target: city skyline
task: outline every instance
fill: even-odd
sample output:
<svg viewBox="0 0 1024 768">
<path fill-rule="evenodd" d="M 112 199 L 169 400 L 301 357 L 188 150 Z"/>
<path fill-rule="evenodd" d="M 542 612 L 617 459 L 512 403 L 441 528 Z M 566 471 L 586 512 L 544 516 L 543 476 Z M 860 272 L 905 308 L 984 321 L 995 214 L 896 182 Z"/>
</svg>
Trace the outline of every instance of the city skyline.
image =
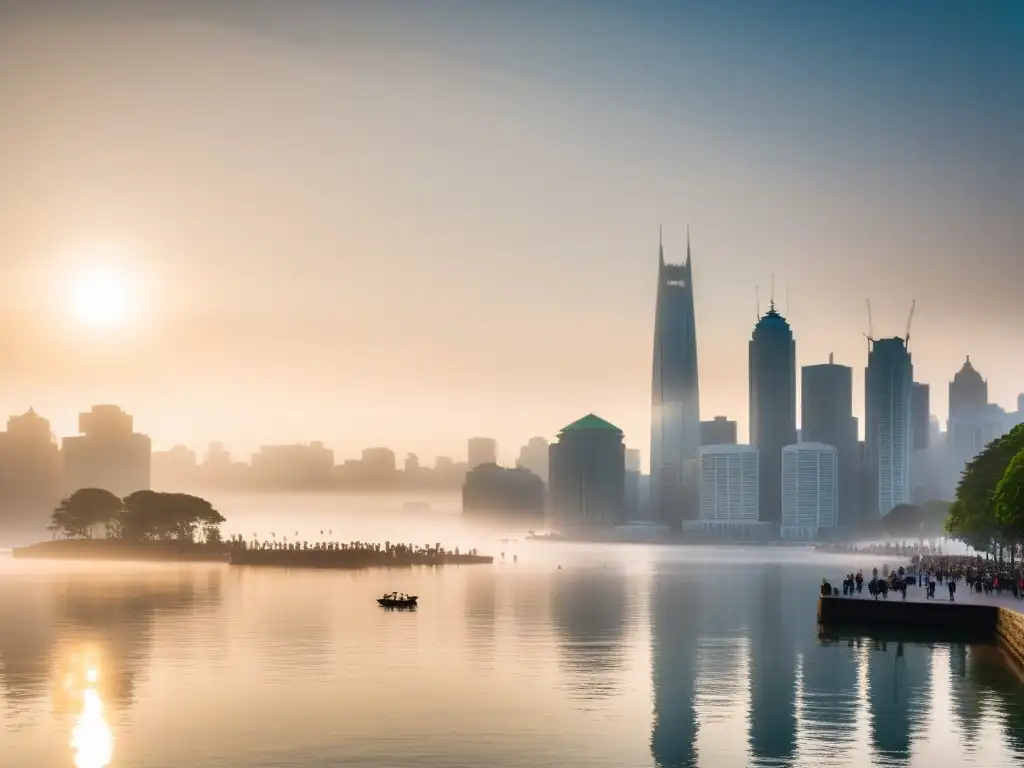
<svg viewBox="0 0 1024 768">
<path fill-rule="evenodd" d="M 279 441 L 240 446 L 218 435 L 198 443 L 192 443 L 170 437 L 158 441 L 148 429 L 142 428 L 143 434 L 152 439 L 154 452 L 165 452 L 178 447 L 185 447 L 201 455 L 212 445 L 223 445 L 234 455 L 251 456 L 268 447 L 322 444 L 332 449 L 339 458 L 357 458 L 366 448 L 385 447 L 394 452 L 399 462 L 410 454 L 417 456 L 421 462 L 433 458 L 450 459 L 461 461 L 469 461 L 469 442 L 475 439 L 494 442 L 499 466 L 513 466 L 521 457 L 521 450 L 539 437 L 553 443 L 559 430 L 546 432 L 541 428 L 521 433 L 527 436 L 518 442 L 509 442 L 493 436 L 487 429 L 472 428 L 461 439 L 461 443 L 450 443 L 451 451 L 434 453 L 410 449 L 401 440 L 399 447 L 371 439 L 364 444 L 357 444 L 351 440 L 333 441 L 323 434 L 304 439 L 286 437 Z M 51 433 L 57 441 L 80 434 L 78 424 L 82 411 L 81 407 L 73 407 L 74 417 L 68 429 L 62 430 L 50 413 L 32 404 L 8 410 L 5 418 L 36 412 L 50 423 Z M 840 361 L 834 361 L 831 356 L 824 362 L 797 366 L 797 399 L 796 418 L 798 432 L 802 430 L 804 397 L 802 381 L 805 377 L 804 371 L 830 367 L 844 367 Z M 649 455 L 645 449 L 649 448 L 644 435 L 635 436 L 625 435 L 625 443 L 630 450 L 639 452 L 642 469 L 649 472 Z M 701 422 L 707 429 L 717 420 L 724 425 L 724 419 L 739 424 L 745 422 L 740 413 L 706 415 L 702 411 Z M 858 412 L 855 399 L 853 416 L 858 425 L 858 440 L 865 440 L 866 412 L 864 402 Z M 1024 392 L 1020 392 L 1007 406 L 989 401 L 987 405 L 1000 407 L 1009 415 L 1020 411 L 1024 398 Z M 978 375 L 968 355 L 947 379 L 945 384 L 951 384 L 966 369 Z M 947 413 L 938 413 L 933 404 L 928 415 L 937 419 L 939 430 L 948 433 Z M 867 365 L 859 369 L 854 366 L 845 366 L 853 370 L 852 385 L 865 380 Z M 749 436 L 737 432 L 737 444 L 749 445 Z M 118 402 L 117 406 L 138 418 L 138 413 Z M 917 384 L 934 387 L 932 382 L 915 382 Z M 982 446 L 972 444 L 971 450 L 978 451 Z M 914 376 L 917 380 L 917 363 L 915 358 Z M 987 396 L 989 381 L 985 379 L 985 391 Z M 91 405 L 107 405 L 100 401 Z M 143 427 L 147 418 L 142 416 Z"/>
<path fill-rule="evenodd" d="M 314 4 L 291 16 L 264 4 L 231 4 L 231 14 L 197 3 L 182 6 L 172 25 L 155 4 L 105 1 L 55 14 L 48 3 L 4 3 L 0 9 L 0 72 L 0 100 L 18 118 L 0 130 L 2 265 L 0 352 L 6 364 L 2 409 L 18 413 L 33 404 L 67 434 L 82 403 L 117 402 L 140 417 L 157 444 L 205 444 L 217 436 L 245 451 L 267 443 L 326 439 L 346 454 L 380 441 L 425 455 L 454 453 L 466 435 L 483 427 L 503 445 L 517 445 L 586 411 L 604 414 L 637 446 L 648 432 L 651 346 L 650 305 L 658 224 L 664 224 L 666 257 L 678 260 L 692 224 L 702 419 L 725 413 L 747 434 L 745 349 L 760 284 L 763 310 L 775 274 L 778 304 L 799 337 L 798 366 L 835 360 L 860 370 L 866 361 L 866 298 L 873 300 L 875 336 L 900 334 L 911 300 L 918 300 L 914 346 L 916 375 L 933 386 L 934 413 L 944 414 L 946 380 L 968 353 L 991 382 L 991 400 L 1009 407 L 1024 383 L 1024 364 L 1013 354 L 1021 321 L 1013 287 L 1022 281 L 1021 142 L 1020 60 L 1011 5 L 996 3 L 984 13 L 943 2 L 930 15 L 876 1 L 807 15 L 799 5 L 644 3 L 628 16 L 608 3 L 567 1 L 539 17 L 526 3 L 463 15 L 458 2 L 386 8 Z M 125 325 L 100 333 L 68 321 L 68 279 L 95 268 L 117 268 L 135 287 Z M 854 411 L 863 412 L 863 383 L 855 378 Z M 745 25 L 729 22 L 742 7 Z"/>
</svg>

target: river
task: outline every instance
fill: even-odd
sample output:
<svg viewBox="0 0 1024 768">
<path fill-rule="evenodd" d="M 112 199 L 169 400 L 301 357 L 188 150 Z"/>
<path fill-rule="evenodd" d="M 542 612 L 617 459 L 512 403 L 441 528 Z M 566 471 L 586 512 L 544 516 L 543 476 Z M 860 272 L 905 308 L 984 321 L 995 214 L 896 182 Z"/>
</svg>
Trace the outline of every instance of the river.
<svg viewBox="0 0 1024 768">
<path fill-rule="evenodd" d="M 1019 766 L 1024 760 L 1024 683 L 996 647 L 908 644 L 853 638 L 819 641 L 814 610 L 819 579 L 883 563 L 783 549 L 567 544 L 523 541 L 523 532 L 464 524 L 454 499 L 432 499 L 432 510 L 404 510 L 400 499 L 279 496 L 213 499 L 230 521 L 227 532 L 280 538 L 400 541 L 478 548 L 499 558 L 495 565 L 394 571 L 317 572 L 211 566 L 25 562 L 0 555 L 0 749 L 4 765 L 44 768 L 295 768 L 307 766 L 360 766 L 366 768 L 494 768 L 564 766 L 572 768 L 744 768 L 748 766 Z M 392 589 L 420 595 L 421 608 L 413 613 L 383 611 L 373 598 Z"/>
</svg>

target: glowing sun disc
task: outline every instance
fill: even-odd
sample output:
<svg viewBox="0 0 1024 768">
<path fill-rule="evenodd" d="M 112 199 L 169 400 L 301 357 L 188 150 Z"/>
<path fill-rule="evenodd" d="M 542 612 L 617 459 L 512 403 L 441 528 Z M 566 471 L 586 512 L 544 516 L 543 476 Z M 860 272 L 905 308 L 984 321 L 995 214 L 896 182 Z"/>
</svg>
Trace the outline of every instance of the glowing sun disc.
<svg viewBox="0 0 1024 768">
<path fill-rule="evenodd" d="M 78 278 L 73 287 L 72 300 L 72 309 L 76 318 L 85 325 L 100 329 L 112 328 L 121 324 L 129 313 L 129 292 L 127 283 L 123 277 L 111 271 L 98 271 L 85 274 Z"/>
</svg>

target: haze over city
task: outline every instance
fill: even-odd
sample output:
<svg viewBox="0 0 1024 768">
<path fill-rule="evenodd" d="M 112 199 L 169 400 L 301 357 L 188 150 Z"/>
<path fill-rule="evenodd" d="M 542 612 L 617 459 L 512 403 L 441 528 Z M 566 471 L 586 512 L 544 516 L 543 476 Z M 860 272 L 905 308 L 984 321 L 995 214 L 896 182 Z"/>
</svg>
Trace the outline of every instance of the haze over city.
<svg viewBox="0 0 1024 768">
<path fill-rule="evenodd" d="M 101 401 L 122 404 L 158 447 L 222 440 L 239 453 L 266 443 L 323 440 L 342 456 L 383 443 L 402 453 L 463 455 L 468 435 L 496 437 L 506 462 L 532 434 L 548 435 L 591 410 L 616 423 L 647 460 L 650 425 L 651 350 L 659 227 L 663 225 L 666 258 L 682 261 L 691 230 L 702 418 L 726 414 L 747 431 L 747 342 L 771 292 L 794 328 L 798 366 L 834 360 L 854 367 L 855 412 L 862 413 L 870 297 L 876 335 L 902 335 L 912 300 L 914 379 L 932 384 L 932 413 L 946 413 L 946 384 L 968 356 L 989 382 L 990 400 L 1010 409 L 1024 384 L 1019 287 L 1024 279 L 1024 69 L 1019 43 L 1024 10 L 1016 3 L 907 5 L 873 2 L 808 9 L 804 3 L 660 3 L 563 2 L 550 4 L 409 3 L 225 2 L 0 3 L 0 165 L 0 214 L 2 413 L 39 410 L 60 434 L 74 434 L 78 412 Z"/>
</svg>

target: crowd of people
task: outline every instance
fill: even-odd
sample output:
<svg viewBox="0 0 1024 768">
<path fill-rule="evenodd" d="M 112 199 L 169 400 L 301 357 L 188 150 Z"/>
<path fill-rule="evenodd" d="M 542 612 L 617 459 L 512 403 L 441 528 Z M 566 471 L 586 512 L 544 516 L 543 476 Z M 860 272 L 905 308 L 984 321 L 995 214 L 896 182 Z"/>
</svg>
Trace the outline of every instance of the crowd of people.
<svg viewBox="0 0 1024 768">
<path fill-rule="evenodd" d="M 1001 595 L 1005 591 L 1017 598 L 1024 596 L 1024 575 L 1019 563 L 1011 564 L 1005 561 L 987 560 L 980 556 L 933 555 L 913 558 L 912 563 L 917 570 L 941 585 L 945 582 L 955 584 L 963 580 L 965 587 L 978 593 Z"/>
<path fill-rule="evenodd" d="M 818 551 L 828 552 L 902 556 L 921 555 L 941 555 L 941 549 L 920 544 L 908 543 L 904 541 L 892 543 L 860 545 L 844 543 L 836 543 L 820 544 L 815 547 Z"/>
<path fill-rule="evenodd" d="M 911 559 L 909 568 L 902 566 L 891 570 L 886 566 L 873 569 L 870 579 L 866 579 L 862 571 L 845 574 L 842 583 L 842 595 L 860 594 L 866 589 L 875 599 L 887 597 L 889 592 L 899 592 L 905 600 L 908 586 L 924 586 L 926 599 L 934 599 L 938 587 L 948 592 L 950 601 L 954 601 L 958 585 L 962 582 L 965 589 L 981 594 L 1001 596 L 1005 591 L 1017 599 L 1024 598 L 1024 571 L 1020 566 L 972 555 L 927 555 L 915 554 Z M 824 579 L 821 590 L 822 595 L 839 595 L 839 589 Z"/>
</svg>

